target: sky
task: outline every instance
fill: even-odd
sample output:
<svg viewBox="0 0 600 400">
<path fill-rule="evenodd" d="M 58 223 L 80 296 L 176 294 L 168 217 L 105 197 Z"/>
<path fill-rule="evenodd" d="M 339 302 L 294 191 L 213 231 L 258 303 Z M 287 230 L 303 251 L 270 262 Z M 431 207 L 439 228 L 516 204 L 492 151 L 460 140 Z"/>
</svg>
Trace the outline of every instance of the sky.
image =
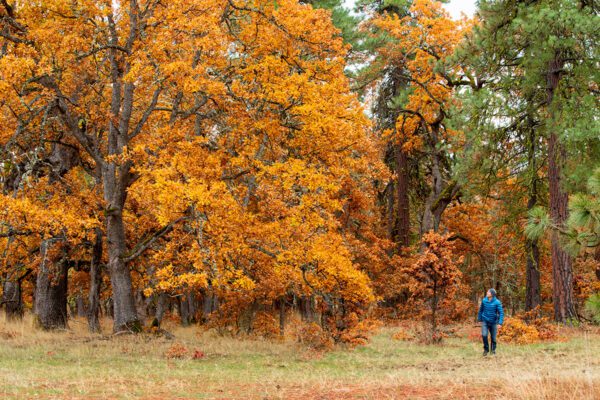
<svg viewBox="0 0 600 400">
<path fill-rule="evenodd" d="M 450 2 L 444 6 L 450 13 L 453 18 L 459 18 L 462 12 L 469 16 L 473 16 L 476 8 L 476 0 L 450 0 Z"/>
<path fill-rule="evenodd" d="M 476 0 L 450 0 L 449 3 L 443 6 L 448 10 L 452 17 L 456 19 L 460 18 L 461 13 L 465 13 L 468 17 L 472 17 L 476 9 Z M 352 10 L 357 0 L 344 0 L 343 3 L 345 7 Z"/>
</svg>

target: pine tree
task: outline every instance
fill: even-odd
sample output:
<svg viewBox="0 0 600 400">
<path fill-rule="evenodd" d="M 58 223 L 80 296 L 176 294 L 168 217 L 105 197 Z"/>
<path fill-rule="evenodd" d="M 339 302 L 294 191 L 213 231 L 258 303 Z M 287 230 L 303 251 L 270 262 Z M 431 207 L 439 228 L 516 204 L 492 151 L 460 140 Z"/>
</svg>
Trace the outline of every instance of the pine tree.
<svg viewBox="0 0 600 400">
<path fill-rule="evenodd" d="M 483 88 L 474 101 L 477 119 L 485 122 L 490 129 L 480 131 L 485 136 L 478 140 L 488 146 L 491 141 L 490 132 L 516 132 L 518 127 L 530 120 L 534 134 L 528 145 L 543 143 L 541 154 L 536 149 L 525 163 L 531 172 L 537 170 L 537 154 L 547 155 L 550 216 L 554 225 L 563 229 L 568 217 L 568 177 L 577 176 L 579 169 L 598 157 L 598 122 L 596 117 L 598 110 L 598 93 L 594 82 L 598 82 L 597 53 L 598 32 L 596 28 L 600 22 L 595 4 L 569 0 L 539 0 L 526 3 L 510 1 L 484 1 L 479 4 L 482 22 L 476 29 L 470 45 L 470 53 L 475 70 L 479 71 Z M 564 322 L 576 317 L 572 296 L 572 259 L 561 244 L 557 232 L 552 232 L 553 294 L 555 320 Z M 537 181 L 530 180 L 528 184 L 530 205 L 537 203 L 538 192 Z M 506 137 L 497 153 L 512 149 L 517 136 L 513 134 Z M 515 164 L 508 173 L 519 172 L 520 166 Z M 572 165 L 576 156 L 579 164 L 575 169 Z M 527 243 L 531 251 L 534 243 Z M 521 136 L 525 129 L 519 129 Z"/>
</svg>

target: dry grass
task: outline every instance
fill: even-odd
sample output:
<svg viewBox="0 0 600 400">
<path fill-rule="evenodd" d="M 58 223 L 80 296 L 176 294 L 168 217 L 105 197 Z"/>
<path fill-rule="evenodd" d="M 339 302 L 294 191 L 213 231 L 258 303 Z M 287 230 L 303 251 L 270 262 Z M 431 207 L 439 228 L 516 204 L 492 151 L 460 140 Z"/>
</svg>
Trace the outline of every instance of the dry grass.
<svg viewBox="0 0 600 400">
<path fill-rule="evenodd" d="M 569 331 L 570 341 L 519 346 L 500 345 L 498 357 L 483 359 L 480 354 L 480 345 L 465 339 L 448 339 L 444 346 L 426 346 L 391 339 L 396 329 L 385 328 L 366 346 L 350 351 L 341 349 L 325 354 L 310 352 L 291 341 L 279 342 L 221 337 L 212 332 L 202 332 L 197 328 L 172 328 L 176 342 L 184 346 L 190 354 L 182 359 L 169 359 L 164 356 L 175 341 L 144 335 L 109 338 L 98 335 L 88 335 L 84 321 L 71 321 L 70 331 L 51 333 L 32 330 L 30 321 L 26 319 L 23 323 L 0 325 L 0 399 L 191 399 L 209 398 L 228 399 L 397 399 L 600 399 L 600 335 L 579 330 Z M 193 360 L 191 354 L 197 350 L 205 354 L 202 358 Z"/>
</svg>

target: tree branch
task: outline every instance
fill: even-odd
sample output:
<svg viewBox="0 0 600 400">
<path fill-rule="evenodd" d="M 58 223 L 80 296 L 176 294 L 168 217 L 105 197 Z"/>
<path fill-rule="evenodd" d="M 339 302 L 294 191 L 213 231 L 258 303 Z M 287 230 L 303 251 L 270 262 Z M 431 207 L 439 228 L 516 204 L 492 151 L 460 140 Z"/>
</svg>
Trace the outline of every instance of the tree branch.
<svg viewBox="0 0 600 400">
<path fill-rule="evenodd" d="M 185 216 L 177 219 L 173 221 L 164 227 L 160 229 L 153 234 L 143 240 L 134 247 L 128 254 L 123 257 L 123 261 L 127 263 L 133 260 L 141 255 L 157 241 L 164 236 L 172 231 L 175 225 L 180 222 L 189 219 L 189 217 Z"/>
</svg>

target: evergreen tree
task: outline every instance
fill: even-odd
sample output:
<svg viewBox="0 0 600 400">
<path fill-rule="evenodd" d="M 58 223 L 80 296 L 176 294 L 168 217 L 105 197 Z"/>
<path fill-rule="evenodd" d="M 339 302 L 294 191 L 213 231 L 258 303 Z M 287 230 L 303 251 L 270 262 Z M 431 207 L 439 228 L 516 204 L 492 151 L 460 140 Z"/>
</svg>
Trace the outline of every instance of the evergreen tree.
<svg viewBox="0 0 600 400">
<path fill-rule="evenodd" d="M 528 153 L 523 162 L 508 164 L 509 173 L 517 173 L 525 169 L 531 171 L 531 178 L 528 183 L 530 209 L 539 201 L 537 171 L 546 156 L 548 164 L 549 207 L 552 224 L 563 229 L 568 218 L 568 189 L 577 183 L 576 177 L 598 157 L 598 141 L 599 123 L 597 119 L 599 100 L 597 88 L 598 76 L 598 29 L 600 22 L 597 6 L 582 1 L 564 0 L 525 1 L 481 1 L 479 11 L 482 21 L 462 56 L 469 61 L 480 78 L 482 90 L 474 91 L 470 101 L 473 108 L 473 116 L 480 127 L 470 142 L 471 148 L 496 146 L 495 153 L 512 157 L 524 151 Z M 552 237 L 553 295 L 555 320 L 563 322 L 576 317 L 572 295 L 572 261 L 554 230 Z M 489 167 L 503 158 L 482 161 L 481 167 Z M 519 146 L 515 146 L 528 130 L 529 138 Z M 528 252 L 535 254 L 534 241 L 527 244 Z M 505 136 L 498 142 L 495 137 L 499 132 Z M 502 170 L 502 164 L 496 163 L 497 170 Z"/>
</svg>

